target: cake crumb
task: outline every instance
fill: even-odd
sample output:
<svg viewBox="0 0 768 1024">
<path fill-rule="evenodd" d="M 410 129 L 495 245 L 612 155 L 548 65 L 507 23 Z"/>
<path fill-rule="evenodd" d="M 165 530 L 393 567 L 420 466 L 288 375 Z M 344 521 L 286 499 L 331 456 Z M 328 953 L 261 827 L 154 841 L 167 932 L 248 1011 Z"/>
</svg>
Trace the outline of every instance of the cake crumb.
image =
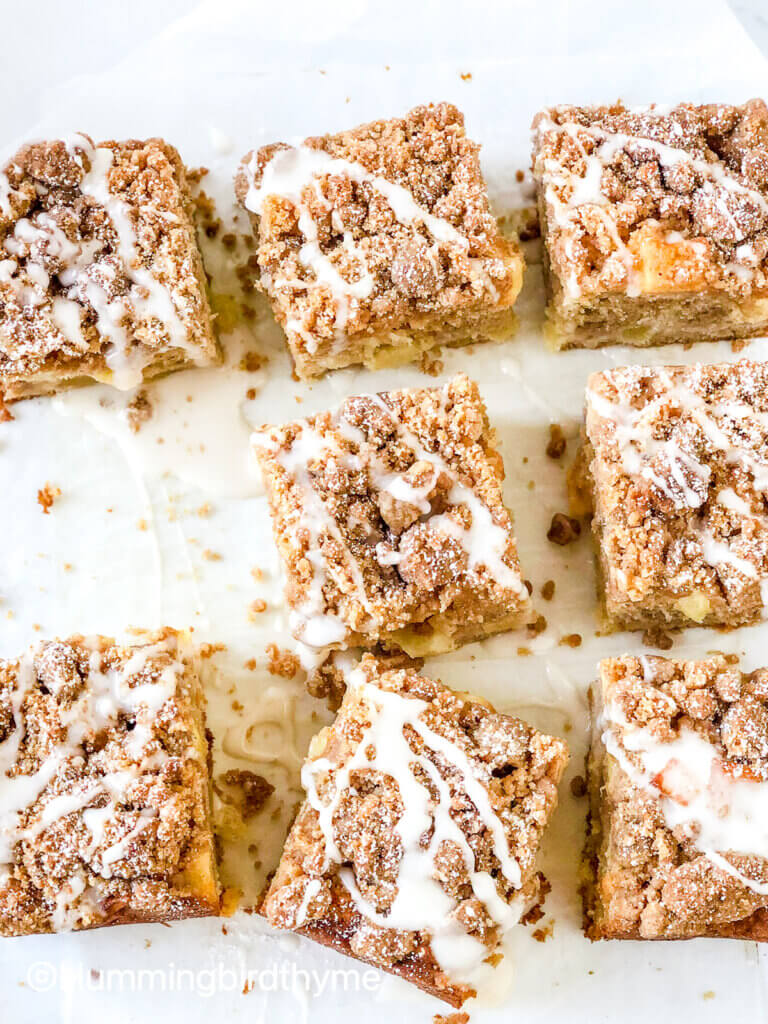
<svg viewBox="0 0 768 1024">
<path fill-rule="evenodd" d="M 151 418 L 153 414 L 153 407 L 150 401 L 146 390 L 143 389 L 138 392 L 127 406 L 125 412 L 125 418 L 132 432 L 137 433 L 141 428 L 141 426 Z"/>
<path fill-rule="evenodd" d="M 202 554 L 204 559 L 211 561 L 221 561 L 223 556 L 219 553 L 209 549 L 205 549 Z"/>
<path fill-rule="evenodd" d="M 249 606 L 248 615 L 249 621 L 254 621 L 256 617 L 262 614 L 267 608 L 267 602 L 262 599 L 255 599 Z"/>
<path fill-rule="evenodd" d="M 433 1024 L 468 1024 L 470 1018 L 468 1013 L 460 1011 L 445 1015 L 441 1014 L 435 1014 L 433 1017 Z"/>
<path fill-rule="evenodd" d="M 14 418 L 10 410 L 4 400 L 2 393 L 0 393 L 0 422 L 11 422 Z"/>
<path fill-rule="evenodd" d="M 547 537 L 551 542 L 561 546 L 565 546 L 577 540 L 581 533 L 581 524 L 579 520 L 562 513 L 555 513 L 552 518 Z"/>
<path fill-rule="evenodd" d="M 551 459 L 558 460 L 565 454 L 567 443 L 562 427 L 557 422 L 549 425 L 549 440 L 546 449 L 546 455 Z"/>
<path fill-rule="evenodd" d="M 541 586 L 541 595 L 544 600 L 551 601 L 554 597 L 556 585 L 554 580 L 548 580 Z"/>
<path fill-rule="evenodd" d="M 214 790 L 221 800 L 225 803 L 236 808 L 244 821 L 248 821 L 261 811 L 268 800 L 274 792 L 275 787 L 265 778 L 249 770 L 231 769 L 217 777 L 214 783 Z"/>
<path fill-rule="evenodd" d="M 222 652 L 227 650 L 226 644 L 220 643 L 207 643 L 207 642 L 200 645 L 198 653 L 200 658 L 205 660 L 209 659 L 217 653 Z"/>
<path fill-rule="evenodd" d="M 562 636 L 559 642 L 561 646 L 567 646 L 573 648 L 577 648 L 581 646 L 582 642 L 582 638 L 580 634 L 576 633 L 573 633 Z"/>
<path fill-rule="evenodd" d="M 257 582 L 261 582 L 264 578 L 264 574 L 263 570 L 258 567 L 254 567 L 250 570 L 252 578 Z"/>
<path fill-rule="evenodd" d="M 662 650 L 670 650 L 673 646 L 673 640 L 671 636 L 663 630 L 658 628 L 644 630 L 642 637 L 643 643 L 647 646 Z"/>
<path fill-rule="evenodd" d="M 61 488 L 50 483 L 46 483 L 43 488 L 39 489 L 37 495 L 37 502 L 41 507 L 44 514 L 49 514 L 50 510 L 54 503 L 61 495 Z"/>
<path fill-rule="evenodd" d="M 295 654 L 286 649 L 278 648 L 276 644 L 270 644 L 266 646 L 266 651 L 268 658 L 268 671 L 273 675 L 288 679 L 295 677 L 300 668 L 300 660 Z"/>
<path fill-rule="evenodd" d="M 581 775 L 577 774 L 572 779 L 570 783 L 570 793 L 576 798 L 581 798 L 585 796 L 587 792 L 587 784 L 585 778 Z"/>
<path fill-rule="evenodd" d="M 532 622 L 527 624 L 526 628 L 530 636 L 531 635 L 536 636 L 544 632 L 548 626 L 547 619 L 542 615 L 538 615 L 536 619 Z"/>
<path fill-rule="evenodd" d="M 422 353 L 420 361 L 420 369 L 422 373 L 432 377 L 437 377 L 444 371 L 444 363 L 439 357 L 442 350 L 438 347 L 430 351 L 426 351 Z"/>
<path fill-rule="evenodd" d="M 554 926 L 554 921 L 550 921 L 545 927 L 534 930 L 531 936 L 538 942 L 543 943 L 553 936 Z"/>
</svg>

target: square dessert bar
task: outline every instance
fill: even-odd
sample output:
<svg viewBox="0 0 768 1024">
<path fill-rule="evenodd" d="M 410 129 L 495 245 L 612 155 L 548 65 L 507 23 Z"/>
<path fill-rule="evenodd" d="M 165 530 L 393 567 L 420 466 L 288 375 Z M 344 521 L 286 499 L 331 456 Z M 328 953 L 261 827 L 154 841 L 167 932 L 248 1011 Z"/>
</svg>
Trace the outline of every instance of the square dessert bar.
<svg viewBox="0 0 768 1024">
<path fill-rule="evenodd" d="M 396 974 L 457 1007 L 472 994 L 484 975 L 483 965 L 497 962 L 501 939 L 539 896 L 539 880 L 533 865 L 544 829 L 557 803 L 557 786 L 568 758 L 566 745 L 509 716 L 499 714 L 483 700 L 456 693 L 410 669 L 388 669 L 368 653 L 349 675 L 345 699 L 333 724 L 314 737 L 301 777 L 307 794 L 288 837 L 282 857 L 261 909 L 276 927 L 292 929 L 330 947 Z"/>
<path fill-rule="evenodd" d="M 0 395 L 7 400 L 52 393 L 66 386 L 98 380 L 126 389 L 147 378 L 191 365 L 207 365 L 218 361 L 218 349 L 212 331 L 205 276 L 195 237 L 190 194 L 183 164 L 175 149 L 160 139 L 95 144 L 86 135 L 75 135 L 68 139 L 25 145 L 0 171 Z"/>
<path fill-rule="evenodd" d="M 544 250 L 550 336 L 557 348 L 594 347 L 615 342 L 645 347 L 669 342 L 741 338 L 768 333 L 768 107 L 757 98 L 741 106 L 680 104 L 674 107 L 627 108 L 622 104 L 590 107 L 556 106 L 535 117 L 533 162 Z"/>
<path fill-rule="evenodd" d="M 294 635 L 310 649 L 384 645 L 416 657 L 448 650 L 525 622 L 530 614 L 529 595 L 520 574 L 511 518 L 502 501 L 503 467 L 476 384 L 461 374 L 443 387 L 364 395 L 347 399 L 335 410 L 253 435 L 272 513 L 275 537 L 287 576 L 286 592 Z"/>
<path fill-rule="evenodd" d="M 720 655 L 700 661 L 674 661 L 659 657 L 624 657 L 602 661 L 599 680 L 593 691 L 593 738 L 588 763 L 590 814 L 585 861 L 585 930 L 592 939 L 680 939 L 706 936 L 768 941 L 768 669 L 745 674 Z"/>
<path fill-rule="evenodd" d="M 219 901 L 209 796 L 208 745 L 205 730 L 204 697 L 191 652 L 184 650 L 183 636 L 166 629 L 135 646 L 120 646 L 108 638 L 75 636 L 68 640 L 44 642 L 16 660 L 0 660 L 0 935 L 8 936 L 83 929 L 115 924 L 164 921 L 218 913 Z"/>
<path fill-rule="evenodd" d="M 304 378 L 321 375 L 330 369 L 356 364 L 374 367 L 405 362 L 438 345 L 460 345 L 508 335 L 515 324 L 511 309 L 522 285 L 523 259 L 517 244 L 502 237 L 491 212 L 478 158 L 479 146 L 465 136 L 463 115 L 450 104 L 419 106 L 402 118 L 378 121 L 338 134 L 306 139 L 300 146 L 270 145 L 245 156 L 236 180 L 236 195 L 251 217 L 258 244 L 257 254 L 260 282 L 287 337 L 297 373 Z"/>
<path fill-rule="evenodd" d="M 662 367 L 623 367 L 593 375 L 588 382 L 586 405 L 586 444 L 582 461 L 595 504 L 593 524 L 606 617 L 614 628 L 645 629 L 688 626 L 692 624 L 738 626 L 756 622 L 766 614 L 768 602 L 768 364 L 744 360 L 733 364 Z"/>
</svg>

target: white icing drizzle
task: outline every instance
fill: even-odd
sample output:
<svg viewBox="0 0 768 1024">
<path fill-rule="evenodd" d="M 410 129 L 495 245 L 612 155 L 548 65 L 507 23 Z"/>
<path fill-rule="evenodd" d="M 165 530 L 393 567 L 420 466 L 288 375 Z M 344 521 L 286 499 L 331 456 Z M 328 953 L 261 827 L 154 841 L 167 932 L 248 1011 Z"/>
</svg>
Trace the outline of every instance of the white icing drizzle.
<svg viewBox="0 0 768 1024">
<path fill-rule="evenodd" d="M 709 499 L 710 467 L 682 449 L 673 439 L 661 440 L 653 437 L 654 424 L 661 409 L 666 406 L 679 408 L 682 414 L 695 422 L 712 448 L 724 453 L 728 464 L 740 467 L 752 475 L 752 486 L 756 493 L 768 492 L 768 465 L 752 450 L 745 448 L 740 437 L 731 437 L 726 427 L 729 421 L 759 420 L 764 425 L 768 417 L 743 402 L 732 400 L 719 403 L 709 402 L 683 381 L 675 379 L 665 367 L 656 371 L 662 386 L 657 397 L 638 408 L 628 402 L 613 402 L 592 389 L 587 389 L 587 405 L 600 417 L 613 425 L 613 438 L 625 473 L 650 481 L 679 508 L 681 503 L 679 493 L 669 487 L 663 475 L 656 472 L 650 463 L 661 456 L 684 496 L 683 508 L 698 509 Z M 748 579 L 759 581 L 764 610 L 768 609 L 768 574 L 761 573 L 753 562 L 737 553 L 725 539 L 716 537 L 704 523 L 693 523 L 693 529 L 699 540 L 704 561 L 714 569 L 727 565 Z M 730 488 L 723 488 L 712 498 L 734 514 L 768 524 L 764 517 L 751 512 L 749 505 Z M 686 472 L 701 481 L 702 491 L 693 490 L 687 483 Z"/>
<path fill-rule="evenodd" d="M 467 934 L 453 915 L 456 904 L 435 878 L 435 857 L 442 842 L 449 842 L 460 849 L 475 896 L 483 903 L 489 915 L 505 930 L 518 922 L 523 907 L 520 898 L 507 903 L 490 874 L 475 870 L 475 858 L 464 834 L 450 815 L 452 800 L 450 788 L 427 755 L 414 753 L 402 732 L 407 725 L 420 736 L 426 746 L 461 775 L 461 784 L 493 840 L 493 850 L 508 885 L 520 890 L 522 883 L 520 864 L 511 853 L 504 826 L 491 805 L 486 787 L 478 780 L 478 770 L 456 743 L 435 732 L 422 719 L 428 704 L 421 699 L 383 690 L 368 682 L 363 671 L 357 668 L 348 676 L 348 685 L 367 706 L 370 722 L 350 759 L 340 768 L 324 757 L 306 762 L 301 775 L 310 805 L 316 810 L 325 845 L 326 865 L 344 863 L 335 839 L 333 820 L 344 791 L 353 788 L 352 774 L 359 771 L 379 772 L 395 780 L 404 810 L 395 828 L 402 845 L 396 896 L 387 913 L 380 913 L 362 896 L 351 868 L 342 866 L 338 873 L 361 915 L 379 926 L 407 931 L 428 931 L 432 951 L 442 968 L 454 975 L 476 969 L 489 952 L 480 941 Z M 417 764 L 440 794 L 436 805 L 412 769 Z M 318 793 L 318 778 L 333 773 L 330 799 L 326 800 Z M 420 842 L 432 829 L 426 849 Z"/>
<path fill-rule="evenodd" d="M 21 658 L 10 700 L 14 727 L 0 747 L 0 872 L 12 867 L 16 843 L 33 840 L 62 817 L 79 812 L 92 837 L 90 856 L 102 845 L 106 824 L 112 819 L 119 804 L 126 801 L 129 790 L 145 771 L 160 767 L 167 756 L 161 752 L 149 753 L 147 749 L 152 739 L 152 722 L 165 704 L 174 697 L 184 665 L 174 660 L 164 667 L 156 681 L 128 687 L 123 682 L 140 671 L 149 658 L 170 650 L 166 641 L 137 648 L 122 667 L 103 669 L 101 654 L 94 643 L 86 684 L 76 700 L 68 707 L 59 706 L 59 716 L 64 735 L 33 774 L 8 775 L 18 759 L 25 728 L 22 706 L 36 683 L 35 659 L 40 649 L 35 647 Z M 114 725 L 120 714 L 134 715 L 135 727 L 126 737 L 126 751 L 135 763 L 127 768 L 84 779 L 81 788 L 49 799 L 32 825 L 22 829 L 19 816 L 34 805 L 67 762 L 83 758 L 82 744 L 86 737 Z M 155 811 L 140 812 L 138 824 L 121 839 L 101 852 L 103 878 L 111 877 L 111 866 L 124 857 L 131 841 L 147 826 Z M 60 894 L 54 915 L 57 931 L 67 921 L 74 926 L 83 908 L 74 906 L 86 883 L 81 879 L 70 879 L 70 890 Z M 88 807 L 91 803 L 106 796 L 108 802 L 106 807 Z M 73 914 L 67 918 L 67 908 L 71 908 Z"/>
<path fill-rule="evenodd" d="M 607 702 L 604 708 L 602 741 L 609 755 L 614 758 L 635 786 L 649 792 L 657 799 L 666 824 L 671 829 L 681 828 L 697 849 L 718 867 L 726 871 L 751 890 L 762 896 L 768 895 L 768 884 L 749 878 L 722 857 L 724 852 L 758 856 L 768 861 L 768 783 L 731 775 L 724 770 L 716 748 L 691 728 L 681 728 L 675 740 L 662 742 L 656 739 L 648 728 L 632 724 L 615 704 Z M 626 755 L 628 751 L 639 759 L 640 768 Z M 662 780 L 663 790 L 653 783 Z"/>
<path fill-rule="evenodd" d="M 100 260 L 102 242 L 98 239 L 72 242 L 50 214 L 40 211 L 18 221 L 3 246 L 8 254 L 18 255 L 37 243 L 63 266 L 57 276 L 65 294 L 52 298 L 52 320 L 69 343 L 84 352 L 89 348 L 82 331 L 81 303 L 83 296 L 94 310 L 100 334 L 110 341 L 106 361 L 113 374 L 111 382 L 124 391 L 141 382 L 143 370 L 151 356 L 137 345 L 135 336 L 124 324 L 131 317 L 144 325 L 150 321 L 158 322 L 167 335 L 171 346 L 182 350 L 194 360 L 200 356 L 179 313 L 189 304 L 184 295 L 170 290 L 141 262 L 130 206 L 110 191 L 108 177 L 114 158 L 112 150 L 106 147 L 95 147 L 86 136 L 76 134 L 65 141 L 71 158 L 86 172 L 78 190 L 104 209 L 117 235 L 116 256 L 130 283 L 127 293 L 110 298 L 102 279 L 114 278 L 115 270 L 111 263 Z M 19 268 L 4 260 L 0 281 L 11 284 L 18 300 L 24 307 L 44 305 L 49 299 L 50 275 L 29 251 L 24 268 L 32 283 L 31 287 L 11 276 Z M 99 276 L 92 273 L 93 265 L 98 266 Z M 88 159 L 89 169 L 85 171 L 84 156 Z"/>
<path fill-rule="evenodd" d="M 253 444 L 272 452 L 281 466 L 300 486 L 303 502 L 298 512 L 301 527 L 309 531 L 310 541 L 306 557 L 314 569 L 303 605 L 291 612 L 291 630 L 306 648 L 322 649 L 344 642 L 348 629 L 340 619 L 327 611 L 323 588 L 328 576 L 328 565 L 319 542 L 324 533 L 330 534 L 345 553 L 345 560 L 361 604 L 371 616 L 375 615 L 366 591 L 363 576 L 334 519 L 315 490 L 307 466 L 312 461 L 321 462 L 332 457 L 351 470 L 367 469 L 374 487 L 400 500 L 413 503 L 431 528 L 457 540 L 467 553 L 470 571 L 485 568 L 496 582 L 521 597 L 528 595 L 521 576 L 504 561 L 509 541 L 509 534 L 494 521 L 489 509 L 471 489 L 459 481 L 454 470 L 440 455 L 426 449 L 417 437 L 401 423 L 378 394 L 362 396 L 378 405 L 395 428 L 399 439 L 413 451 L 416 461 L 428 462 L 434 472 L 420 488 L 415 488 L 401 473 L 392 473 L 375 454 L 362 431 L 350 424 L 337 409 L 333 417 L 333 430 L 361 448 L 361 456 L 344 451 L 331 431 L 321 434 L 305 422 L 288 450 L 283 450 L 268 433 L 254 433 Z M 439 475 L 445 475 L 451 482 L 446 498 L 449 504 L 469 508 L 472 525 L 465 527 L 447 514 L 433 515 L 427 497 Z M 378 563 L 394 565 L 401 559 L 398 552 L 382 552 L 380 544 L 377 549 Z M 443 401 L 448 398 L 447 386 L 442 389 Z"/>
<path fill-rule="evenodd" d="M 620 236 L 614 219 L 605 208 L 611 204 L 601 190 L 602 173 L 619 151 L 653 151 L 662 166 L 668 168 L 684 163 L 689 165 L 703 178 L 702 191 L 711 195 L 718 188 L 730 193 L 744 196 L 768 215 L 768 200 L 758 191 L 744 185 L 735 178 L 721 162 L 702 159 L 684 149 L 665 144 L 647 137 L 608 131 L 604 126 L 588 126 L 573 122 L 555 124 L 551 118 L 544 117 L 537 128 L 538 135 L 550 133 L 565 134 L 577 145 L 585 164 L 584 174 L 578 174 L 564 168 L 557 159 L 547 158 L 543 160 L 545 175 L 545 197 L 556 225 L 564 229 L 578 224 L 578 208 L 589 205 L 600 216 L 627 271 L 627 296 L 638 296 L 642 290 L 642 281 L 635 264 L 635 258 Z M 738 262 L 727 265 L 742 280 L 752 274 L 745 263 L 757 264 L 754 251 L 748 246 L 740 246 L 736 254 Z M 578 297 L 580 291 L 577 268 L 573 268 L 565 281 L 566 292 L 572 297 Z M 741 230 L 726 203 L 718 196 L 715 204 L 736 230 Z M 591 154 L 587 152 L 579 136 L 591 136 L 598 143 Z M 564 185 L 572 188 L 568 200 L 563 200 L 556 190 Z M 706 251 L 704 243 L 691 242 L 701 254 Z M 677 237 L 668 241 L 683 241 L 683 235 L 674 233 Z M 682 128 L 673 122 L 672 127 L 682 132 Z"/>
<path fill-rule="evenodd" d="M 277 151 L 265 167 L 259 184 L 254 180 L 259 166 L 256 152 L 245 170 L 251 184 L 245 199 L 246 209 L 260 216 L 268 197 L 281 197 L 295 204 L 299 214 L 298 225 L 305 240 L 299 252 L 299 260 L 312 276 L 308 279 L 282 278 L 276 281 L 263 279 L 265 285 L 297 289 L 328 288 L 333 296 L 337 339 L 342 339 L 352 305 L 372 295 L 376 281 L 366 265 L 365 257 L 348 232 L 343 234 L 343 246 L 355 259 L 360 268 L 358 280 L 350 281 L 343 277 L 331 257 L 323 252 L 318 240 L 318 228 L 304 199 L 304 191 L 311 186 L 317 199 L 332 211 L 331 205 L 324 198 L 320 185 L 321 178 L 328 175 L 343 176 L 358 184 L 368 183 L 385 198 L 398 222 L 404 226 L 423 225 L 436 242 L 453 245 L 466 253 L 470 247 L 467 238 L 445 219 L 432 214 L 418 204 L 409 190 L 367 170 L 359 163 L 332 156 L 323 150 L 300 146 Z M 290 319 L 285 326 L 303 337 L 309 352 L 314 352 L 319 341 L 297 319 Z M 338 230 L 341 226 L 337 221 L 333 226 Z"/>
</svg>

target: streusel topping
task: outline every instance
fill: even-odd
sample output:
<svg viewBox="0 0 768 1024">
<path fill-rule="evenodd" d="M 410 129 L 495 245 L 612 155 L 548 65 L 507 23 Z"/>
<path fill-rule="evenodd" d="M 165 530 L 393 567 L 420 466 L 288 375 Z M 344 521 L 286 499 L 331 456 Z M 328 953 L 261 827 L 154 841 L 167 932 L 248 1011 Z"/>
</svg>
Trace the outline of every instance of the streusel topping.
<svg viewBox="0 0 768 1024">
<path fill-rule="evenodd" d="M 183 168 L 176 151 L 160 140 L 94 143 L 84 134 L 66 140 L 31 144 L 22 148 L 5 168 L 0 183 L 0 380 L 26 377 L 48 366 L 60 367 L 77 362 L 107 364 L 119 386 L 129 387 L 141 380 L 141 371 L 159 352 L 175 348 L 198 364 L 210 360 L 215 354 L 209 332 L 207 302 L 203 294 Z"/>
<path fill-rule="evenodd" d="M 744 360 L 733 364 L 656 368 L 626 366 L 591 376 L 587 393 L 587 434 L 594 451 L 592 470 L 606 559 L 618 575 L 623 590 L 638 597 L 657 588 L 680 596 L 695 590 L 723 595 L 728 604 L 751 602 L 759 609 L 768 605 L 768 368 L 762 363 Z"/>
<path fill-rule="evenodd" d="M 0 661 L 0 932 L 4 921 L 11 921 L 22 931 L 58 930 L 86 926 L 117 914 L 126 905 L 155 916 L 173 912 L 173 878 L 183 865 L 191 842 L 198 842 L 205 820 L 206 752 L 198 747 L 203 718 L 190 717 L 190 704 L 200 699 L 175 633 L 155 635 L 147 645 L 124 649 L 100 637 L 44 642 L 17 661 Z"/>
<path fill-rule="evenodd" d="M 528 596 L 521 579 L 510 519 L 500 495 L 503 470 L 499 456 L 491 449 L 488 422 L 475 384 L 462 374 L 444 387 L 365 395 L 347 399 L 337 410 L 255 435 L 254 441 L 261 463 L 272 476 L 271 497 L 280 547 L 288 563 L 288 595 L 296 636 L 315 649 L 343 643 L 350 632 L 376 635 L 417 623 L 448 609 L 464 622 L 523 606 Z"/>
<path fill-rule="evenodd" d="M 445 103 L 414 108 L 405 118 L 377 121 L 340 134 L 307 139 L 299 148 L 276 144 L 247 155 L 235 185 L 239 199 L 258 221 L 260 278 L 291 341 L 312 354 L 322 342 L 410 323 L 422 315 L 490 305 L 504 307 L 504 295 L 514 280 L 515 268 L 509 265 L 510 248 L 501 235 L 490 209 L 478 161 L 479 147 L 465 136 L 463 117 L 455 107 Z"/>
<path fill-rule="evenodd" d="M 638 892 L 642 891 L 641 928 L 658 932 L 660 924 L 683 930 L 742 919 L 768 901 L 768 672 L 762 668 L 746 675 L 718 655 L 701 661 L 682 662 L 653 657 L 611 659 L 602 664 L 603 714 L 599 726 L 606 749 L 624 775 L 608 782 L 610 796 L 619 802 L 611 837 L 612 871 L 630 870 Z M 627 887 L 626 900 L 630 905 L 636 896 Z"/>
<path fill-rule="evenodd" d="M 534 121 L 534 172 L 543 187 L 548 224 L 548 250 L 553 269 L 571 297 L 617 290 L 637 295 L 645 288 L 637 261 L 650 249 L 657 249 L 657 259 L 678 290 L 711 286 L 742 297 L 768 289 L 768 109 L 762 100 L 752 100 L 742 106 L 680 104 L 670 109 L 660 106 L 632 109 L 620 104 L 597 107 L 557 106 L 538 115 Z"/>
<path fill-rule="evenodd" d="M 498 943 L 503 932 L 517 922 L 524 909 L 523 889 L 531 876 L 540 836 L 556 800 L 556 786 L 566 759 L 564 743 L 542 735 L 516 719 L 497 714 L 486 705 L 463 698 L 408 669 L 386 669 L 369 654 L 349 676 L 346 696 L 334 725 L 315 740 L 301 777 L 308 797 L 286 847 L 286 855 L 264 909 L 277 925 L 294 928 L 330 919 L 334 905 L 344 916 L 352 952 L 387 967 L 410 955 L 429 954 L 450 977 L 464 979 Z"/>
</svg>

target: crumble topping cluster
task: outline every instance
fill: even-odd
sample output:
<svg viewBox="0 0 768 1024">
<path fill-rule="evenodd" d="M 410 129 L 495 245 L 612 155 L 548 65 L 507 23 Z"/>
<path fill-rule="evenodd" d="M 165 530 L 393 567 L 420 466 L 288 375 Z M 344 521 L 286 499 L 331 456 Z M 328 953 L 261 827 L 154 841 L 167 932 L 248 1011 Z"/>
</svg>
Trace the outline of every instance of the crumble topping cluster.
<svg viewBox="0 0 768 1024">
<path fill-rule="evenodd" d="M 556 801 L 556 786 L 567 757 L 564 744 L 470 699 L 464 699 L 409 669 L 387 669 L 368 654 L 350 676 L 346 697 L 335 723 L 314 743 L 302 777 L 308 795 L 287 842 L 286 851 L 264 907 L 271 922 L 284 927 L 321 927 L 336 921 L 353 954 L 385 967 L 426 958 L 448 974 L 480 963 L 498 943 L 503 931 L 517 921 L 534 893 L 533 863 L 540 836 Z"/>
<path fill-rule="evenodd" d="M 261 279 L 292 342 L 313 353 L 320 343 L 332 343 L 341 336 L 405 325 L 426 314 L 450 316 L 460 310 L 498 303 L 515 280 L 516 265 L 510 266 L 511 249 L 501 236 L 489 207 L 478 159 L 479 147 L 464 135 L 463 115 L 449 103 L 417 107 L 404 118 L 378 121 L 339 134 L 307 139 L 299 149 L 273 144 L 247 156 L 236 181 L 237 196 L 254 217 L 259 242 L 258 257 Z"/>
<path fill-rule="evenodd" d="M 753 100 L 741 106 L 681 104 L 669 110 L 658 106 L 631 110 L 620 104 L 587 108 L 560 105 L 538 115 L 534 122 L 534 171 L 545 188 L 549 255 L 556 273 L 572 296 L 618 291 L 640 294 L 646 287 L 637 262 L 650 254 L 664 277 L 678 290 L 707 286 L 723 289 L 738 298 L 765 291 L 768 285 L 768 110 L 762 100 Z"/>
<path fill-rule="evenodd" d="M 0 769 L 4 778 L 0 806 L 0 930 L 11 926 L 17 934 L 82 927 L 119 920 L 126 911 L 151 919 L 178 916 L 174 881 L 206 824 L 206 752 L 199 749 L 203 715 L 191 709 L 199 696 L 173 634 L 162 634 L 145 647 L 120 648 L 102 638 L 46 642 L 17 661 L 0 661 Z"/>
<path fill-rule="evenodd" d="M 659 368 L 625 367 L 592 376 L 587 391 L 587 433 L 594 457 L 591 466 L 604 559 L 625 592 L 638 598 L 652 590 L 680 596 L 695 588 L 720 597 L 736 610 L 748 606 L 758 612 L 767 605 L 768 553 L 768 371 L 763 363 L 743 360 L 733 364 Z"/>
<path fill-rule="evenodd" d="M 184 168 L 176 151 L 161 140 L 108 142 L 96 147 L 87 136 L 77 135 L 66 141 L 34 143 L 21 148 L 0 177 L 0 385 L 45 369 L 75 363 L 110 365 L 118 381 L 120 372 L 136 375 L 161 350 L 174 347 L 198 362 L 214 355 L 199 261 L 191 221 Z"/>
</svg>

